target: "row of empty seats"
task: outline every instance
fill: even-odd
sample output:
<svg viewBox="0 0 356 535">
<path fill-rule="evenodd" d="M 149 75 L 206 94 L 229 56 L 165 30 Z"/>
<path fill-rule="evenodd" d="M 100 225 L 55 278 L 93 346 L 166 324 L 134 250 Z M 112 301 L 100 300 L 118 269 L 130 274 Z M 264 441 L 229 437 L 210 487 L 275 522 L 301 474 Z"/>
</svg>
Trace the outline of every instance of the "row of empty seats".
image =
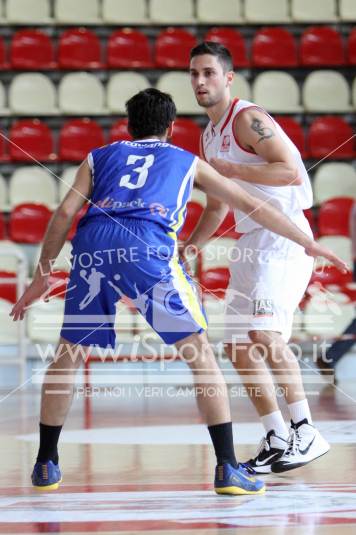
<svg viewBox="0 0 356 535">
<path fill-rule="evenodd" d="M 60 36 L 58 42 L 58 49 L 47 33 L 39 30 L 19 30 L 13 36 L 8 51 L 0 35 L 0 69 L 30 70 L 65 69 L 97 69 L 112 68 L 116 69 L 135 68 L 184 68 L 188 67 L 190 50 L 199 43 L 197 37 L 185 29 L 169 28 L 160 32 L 155 40 L 153 51 L 148 38 L 143 32 L 127 28 L 113 32 L 108 38 L 106 47 L 102 47 L 99 37 L 91 30 L 84 28 L 75 28 L 64 31 Z M 235 67 L 239 68 L 251 66 L 261 68 L 342 66 L 347 65 L 356 65 L 356 28 L 351 31 L 345 47 L 340 33 L 331 27 L 308 27 L 302 34 L 299 45 L 296 39 L 286 28 L 263 28 L 255 32 L 251 45 L 251 59 L 247 52 L 247 44 L 239 31 L 231 28 L 216 27 L 209 30 L 204 36 L 204 40 L 219 42 L 231 50 Z"/>
<path fill-rule="evenodd" d="M 104 130 L 97 121 L 86 118 L 83 119 L 74 119 L 65 121 L 59 132 L 58 141 L 58 151 L 56 146 L 54 134 L 45 122 L 35 119 L 23 119 L 13 122 L 9 132 L 2 131 L 4 137 L 0 138 L 0 161 L 31 161 L 35 160 L 45 162 L 58 161 L 82 161 L 92 149 L 103 145 L 107 142 L 111 143 L 118 140 L 132 139 L 127 130 L 127 119 L 121 119 L 115 122 L 110 129 L 108 137 L 104 136 Z M 197 123 L 190 119 L 176 118 L 174 132 L 173 143 L 197 154 L 199 150 L 199 142 L 201 130 Z"/>
<path fill-rule="evenodd" d="M 247 23 L 286 23 L 294 21 L 299 22 L 326 22 L 339 20 L 352 21 L 356 18 L 356 7 L 353 0 L 279 0 L 268 1 L 259 0 L 186 0 L 154 0 L 76 0 L 27 0 L 4 0 L 3 23 L 16 24 L 54 24 L 147 24 L 151 23 L 170 24 L 173 20 L 177 23 Z"/>
<path fill-rule="evenodd" d="M 79 115 L 104 115 L 110 113 L 125 114 L 125 102 L 135 93 L 150 86 L 150 81 L 142 74 L 130 71 L 111 75 L 106 86 L 95 75 L 85 72 L 70 73 L 63 76 L 59 83 L 58 89 L 49 77 L 39 73 L 25 73 L 16 75 L 12 80 L 7 95 L 4 85 L 0 83 L 0 116 L 8 114 L 21 115 L 54 115 L 58 114 Z M 252 100 L 273 113 L 320 112 L 331 113 L 335 112 L 346 113 L 356 108 L 356 77 L 352 82 L 352 91 L 346 77 L 334 70 L 320 70 L 308 74 L 301 89 L 293 76 L 283 71 L 266 71 L 256 76 L 251 86 L 241 74 L 236 73 L 232 87 L 232 95 Z M 180 114 L 202 114 L 202 110 L 197 103 L 191 87 L 189 74 L 181 71 L 172 71 L 161 75 L 156 85 L 161 91 L 170 93 L 174 99 Z"/>
<path fill-rule="evenodd" d="M 46 123 L 37 119 L 22 119 L 13 122 L 9 131 L 1 131 L 4 137 L 0 137 L 0 162 L 11 161 L 15 162 L 38 161 L 45 162 L 58 161 L 82 161 L 91 150 L 108 142 L 131 139 L 127 129 L 127 119 L 120 119 L 113 124 L 107 137 L 99 123 L 89 118 L 66 120 L 59 131 L 58 142 L 54 141 L 56 137 Z M 352 159 L 356 157 L 355 142 L 351 125 L 341 117 L 333 116 L 325 116 L 317 118 L 311 123 L 306 136 L 301 125 L 294 118 L 277 116 L 276 119 L 301 152 L 303 158 L 319 158 L 328 157 L 332 159 Z M 178 118 L 175 122 L 172 143 L 199 155 L 199 141 L 201 133 L 201 129 L 197 123 L 191 119 L 185 118 Z"/>
<path fill-rule="evenodd" d="M 0 174 L 0 210 L 6 211 L 20 204 L 30 202 L 43 204 L 52 210 L 64 196 L 72 184 L 77 167 L 73 166 L 68 167 L 59 178 L 50 173 L 48 169 L 37 166 L 22 166 L 14 171 L 11 177 L 7 182 Z M 314 200 L 315 205 L 319 205 L 330 198 L 341 197 L 356 198 L 356 171 L 352 165 L 342 162 L 322 163 L 317 167 L 313 178 Z M 204 202 L 199 199 L 198 201 L 202 206 Z"/>
<path fill-rule="evenodd" d="M 48 205 L 28 201 L 24 202 L 20 197 L 19 202 L 13 207 L 6 221 L 5 217 L 0 211 L 0 240 L 9 239 L 14 242 L 23 243 L 39 243 L 43 240 L 46 228 L 51 217 L 52 213 Z M 350 213 L 356 198 L 356 191 L 354 197 L 334 197 L 322 202 L 316 218 L 315 211 L 307 210 L 306 215 L 316 236 L 343 236 L 347 238 L 350 236 Z M 195 228 L 203 212 L 205 198 L 201 204 L 198 197 L 193 195 L 193 199 L 188 204 L 187 217 L 184 225 L 180 233 L 180 239 L 184 240 L 188 238 Z M 222 244 L 224 250 L 228 251 L 230 242 L 238 237 L 233 213 L 231 210 L 224 221 L 214 235 L 228 240 L 227 245 L 222 239 L 216 245 L 221 249 Z M 72 239 L 78 222 L 85 213 L 88 207 L 87 203 L 78 214 L 69 232 L 67 239 Z M 65 194 L 70 186 L 70 180 L 66 181 L 61 188 L 61 195 Z M 214 263 L 216 260 L 215 250 L 212 256 Z M 222 264 L 216 263 L 213 267 L 218 267 Z"/>
</svg>

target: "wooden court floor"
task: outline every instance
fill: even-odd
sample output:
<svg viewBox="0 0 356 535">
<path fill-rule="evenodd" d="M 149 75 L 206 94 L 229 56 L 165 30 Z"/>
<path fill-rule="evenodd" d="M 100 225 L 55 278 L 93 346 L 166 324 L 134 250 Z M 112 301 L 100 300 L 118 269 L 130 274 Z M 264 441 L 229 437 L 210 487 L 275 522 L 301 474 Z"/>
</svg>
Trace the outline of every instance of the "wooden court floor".
<svg viewBox="0 0 356 535">
<path fill-rule="evenodd" d="M 190 534 L 236 534 L 263 535 L 356 534 L 356 386 L 348 382 L 336 386 L 322 386 L 310 399 L 314 419 L 333 447 L 328 454 L 307 466 L 281 476 L 273 475 L 265 477 L 268 492 L 263 496 L 217 497 L 212 490 L 214 458 L 206 430 L 201 424 L 192 398 L 172 399 L 132 397 L 112 398 L 98 397 L 91 400 L 90 429 L 83 398 L 76 395 L 62 438 L 60 449 L 60 463 L 63 474 L 63 482 L 59 490 L 51 493 L 34 493 L 30 483 L 30 475 L 37 449 L 37 435 L 39 399 L 39 389 L 18 391 L 7 397 L 8 392 L 1 392 L 0 533 L 97 533 L 181 535 Z M 231 399 L 236 447 L 239 459 L 246 460 L 252 455 L 262 434 L 254 412 L 247 398 Z"/>
</svg>

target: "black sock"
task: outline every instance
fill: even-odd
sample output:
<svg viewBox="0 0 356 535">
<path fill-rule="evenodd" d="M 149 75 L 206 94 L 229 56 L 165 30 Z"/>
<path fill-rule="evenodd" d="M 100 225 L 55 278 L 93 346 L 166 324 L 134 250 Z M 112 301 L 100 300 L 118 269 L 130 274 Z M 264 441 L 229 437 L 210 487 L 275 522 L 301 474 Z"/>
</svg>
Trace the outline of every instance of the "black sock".
<svg viewBox="0 0 356 535">
<path fill-rule="evenodd" d="M 211 426 L 207 426 L 213 443 L 218 465 L 227 462 L 236 468 L 238 467 L 238 463 L 235 456 L 233 440 L 232 427 L 232 422 L 223 423 Z"/>
<path fill-rule="evenodd" d="M 37 458 L 37 462 L 42 462 L 44 463 L 51 460 L 56 464 L 58 464 L 58 453 L 57 446 L 62 426 L 52 426 L 39 423 L 40 431 L 40 445 L 38 454 Z"/>
</svg>

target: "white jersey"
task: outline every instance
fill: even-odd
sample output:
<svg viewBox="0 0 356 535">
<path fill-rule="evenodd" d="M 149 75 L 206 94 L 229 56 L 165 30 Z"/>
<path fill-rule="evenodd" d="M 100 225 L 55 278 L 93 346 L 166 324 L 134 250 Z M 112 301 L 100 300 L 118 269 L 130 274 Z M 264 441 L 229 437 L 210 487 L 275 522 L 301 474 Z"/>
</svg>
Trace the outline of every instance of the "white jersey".
<svg viewBox="0 0 356 535">
<path fill-rule="evenodd" d="M 268 201 L 291 218 L 298 224 L 303 210 L 311 207 L 313 203 L 313 194 L 309 178 L 299 151 L 277 122 L 271 117 L 281 138 L 286 142 L 295 159 L 299 174 L 303 181 L 301 185 L 295 186 L 271 186 L 251 183 L 237 179 L 232 179 L 246 191 L 259 199 Z M 246 164 L 257 165 L 267 163 L 262 157 L 241 147 L 234 133 L 234 123 L 236 118 L 241 111 L 250 107 L 259 109 L 270 117 L 265 110 L 246 100 L 235 99 L 218 124 L 214 125 L 210 121 L 201 137 L 201 145 L 203 156 L 208 162 L 212 157 L 225 159 L 238 164 Z M 246 233 L 262 226 L 237 208 L 234 212 L 239 232 Z"/>
</svg>

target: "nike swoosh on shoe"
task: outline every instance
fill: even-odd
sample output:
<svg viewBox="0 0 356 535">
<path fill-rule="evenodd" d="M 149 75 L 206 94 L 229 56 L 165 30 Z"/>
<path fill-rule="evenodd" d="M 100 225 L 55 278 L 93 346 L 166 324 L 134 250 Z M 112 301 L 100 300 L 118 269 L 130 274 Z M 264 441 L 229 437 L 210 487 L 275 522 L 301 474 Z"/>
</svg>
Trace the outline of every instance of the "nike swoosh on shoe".
<svg viewBox="0 0 356 535">
<path fill-rule="evenodd" d="M 304 455 L 308 452 L 316 437 L 314 436 L 313 440 L 311 441 L 307 447 L 303 450 L 299 449 L 299 452 L 303 455 Z"/>
</svg>

